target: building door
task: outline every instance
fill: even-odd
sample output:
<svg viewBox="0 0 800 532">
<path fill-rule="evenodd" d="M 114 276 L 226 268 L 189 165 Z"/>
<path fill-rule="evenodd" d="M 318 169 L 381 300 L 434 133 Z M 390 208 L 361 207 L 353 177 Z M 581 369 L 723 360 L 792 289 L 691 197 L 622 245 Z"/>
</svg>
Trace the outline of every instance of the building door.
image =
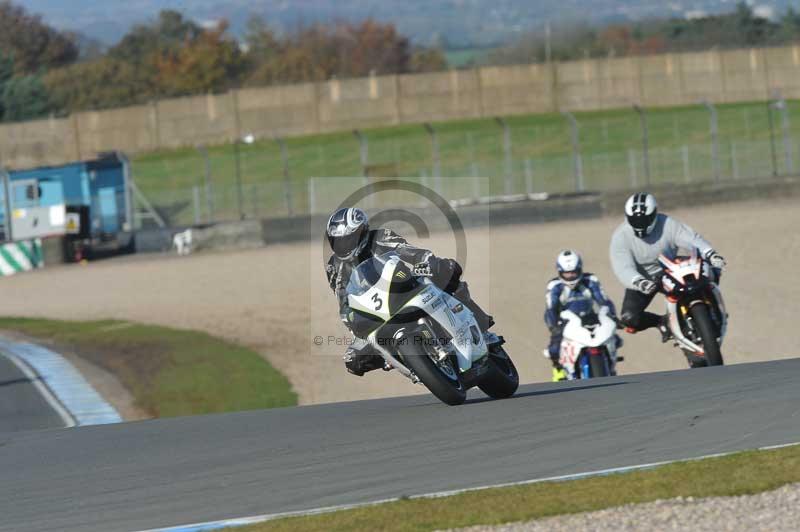
<svg viewBox="0 0 800 532">
<path fill-rule="evenodd" d="M 13 238 L 17 240 L 63 234 L 65 225 L 65 208 L 63 203 L 48 205 L 43 205 L 43 186 L 48 187 L 45 196 L 62 197 L 61 186 L 58 182 L 41 183 L 35 179 L 23 179 L 10 181 L 10 194 L 9 221 Z"/>
<path fill-rule="evenodd" d="M 109 234 L 114 234 L 120 231 L 120 212 L 117 203 L 117 191 L 116 187 L 106 187 L 98 190 L 98 200 L 100 216 L 100 228 L 102 233 Z"/>
</svg>

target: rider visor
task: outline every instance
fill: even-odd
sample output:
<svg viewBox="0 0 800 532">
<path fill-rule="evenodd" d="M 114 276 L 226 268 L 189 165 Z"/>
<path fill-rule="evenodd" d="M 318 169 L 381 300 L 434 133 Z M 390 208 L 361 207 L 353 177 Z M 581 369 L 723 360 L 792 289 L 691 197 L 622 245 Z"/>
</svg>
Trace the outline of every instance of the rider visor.
<svg viewBox="0 0 800 532">
<path fill-rule="evenodd" d="M 560 272 L 560 276 L 563 280 L 570 281 L 576 280 L 580 276 L 580 272 L 577 270 L 573 270 L 575 271 Z"/>
<path fill-rule="evenodd" d="M 644 214 L 639 214 L 629 215 L 627 218 L 630 225 L 637 236 L 642 237 L 646 235 L 651 231 L 657 216 L 656 211 L 648 215 Z"/>
<path fill-rule="evenodd" d="M 359 245 L 363 235 L 363 230 L 360 229 L 355 232 L 350 234 L 339 236 L 328 236 L 329 243 L 335 255 L 343 259 L 349 258 L 353 252 Z"/>
</svg>

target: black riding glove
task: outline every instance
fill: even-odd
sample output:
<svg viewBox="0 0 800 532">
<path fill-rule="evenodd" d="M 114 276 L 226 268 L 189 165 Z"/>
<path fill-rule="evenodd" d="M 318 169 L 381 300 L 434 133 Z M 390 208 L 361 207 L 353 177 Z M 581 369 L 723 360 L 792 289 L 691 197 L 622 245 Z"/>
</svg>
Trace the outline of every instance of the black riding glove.
<svg viewBox="0 0 800 532">
<path fill-rule="evenodd" d="M 656 283 L 648 279 L 644 278 L 636 279 L 633 284 L 636 289 L 646 295 L 650 295 L 656 292 L 657 288 Z"/>
<path fill-rule="evenodd" d="M 454 292 L 458 287 L 463 270 L 456 260 L 450 259 L 442 259 L 431 257 L 432 262 L 433 278 L 435 284 L 450 293 Z"/>
</svg>

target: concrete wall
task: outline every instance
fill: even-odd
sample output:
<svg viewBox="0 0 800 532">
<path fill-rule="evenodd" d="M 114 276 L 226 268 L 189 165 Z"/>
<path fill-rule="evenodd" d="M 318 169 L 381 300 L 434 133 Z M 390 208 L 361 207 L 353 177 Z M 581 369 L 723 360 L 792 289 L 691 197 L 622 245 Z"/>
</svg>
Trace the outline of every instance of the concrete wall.
<svg viewBox="0 0 800 532">
<path fill-rule="evenodd" d="M 154 150 L 227 142 L 244 134 L 292 136 L 419 122 L 546 112 L 618 108 L 638 104 L 646 106 L 692 105 L 704 99 L 716 103 L 763 100 L 778 90 L 786 98 L 800 98 L 800 45 L 780 48 L 701 52 L 500 67 L 426 74 L 375 77 L 233 91 L 227 94 L 168 99 L 148 105 L 104 111 L 79 113 L 71 117 L 0 126 L 0 164 L 10 168 L 22 168 L 92 157 L 98 151 L 119 150 L 132 154 Z"/>
</svg>

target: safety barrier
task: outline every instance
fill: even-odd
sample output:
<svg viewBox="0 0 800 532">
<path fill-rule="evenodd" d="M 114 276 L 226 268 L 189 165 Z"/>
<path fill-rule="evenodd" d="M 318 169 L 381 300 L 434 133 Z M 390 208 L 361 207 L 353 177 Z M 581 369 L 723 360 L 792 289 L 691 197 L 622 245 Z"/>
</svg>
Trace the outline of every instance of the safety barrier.
<svg viewBox="0 0 800 532">
<path fill-rule="evenodd" d="M 44 266 L 41 238 L 32 240 L 6 243 L 0 245 L 0 277 L 5 276 L 9 276 L 21 272 L 33 270 Z"/>
</svg>

